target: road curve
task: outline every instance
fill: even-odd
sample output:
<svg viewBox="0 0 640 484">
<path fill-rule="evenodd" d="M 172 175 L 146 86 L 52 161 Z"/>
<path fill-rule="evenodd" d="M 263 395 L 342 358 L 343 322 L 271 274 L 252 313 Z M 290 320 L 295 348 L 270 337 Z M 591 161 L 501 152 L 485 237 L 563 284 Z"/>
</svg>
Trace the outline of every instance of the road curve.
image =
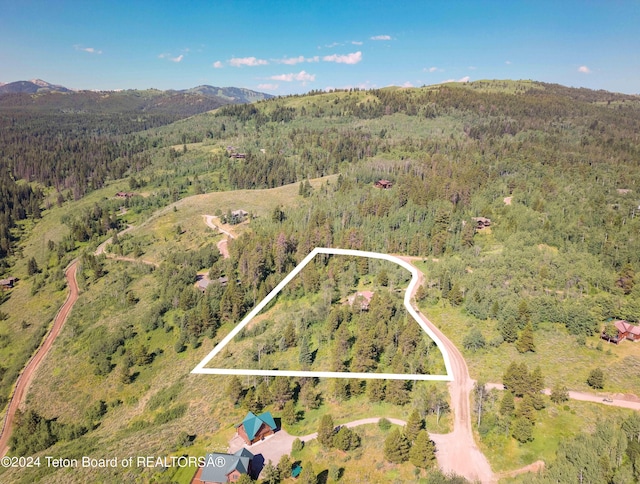
<svg viewBox="0 0 640 484">
<path fill-rule="evenodd" d="M 216 231 L 224 233 L 228 237 L 221 240 L 217 243 L 217 247 L 224 259 L 228 259 L 230 256 L 228 249 L 228 239 L 234 239 L 235 235 L 231 231 L 227 231 L 218 224 L 214 223 L 214 219 L 219 218 L 216 216 L 208 215 L 204 215 L 206 225 Z"/>
<path fill-rule="evenodd" d="M 56 315 L 51 329 L 43 343 L 27 364 L 18 378 L 16 384 L 15 389 L 10 401 L 0 437 L 0 457 L 4 457 L 10 449 L 8 444 L 17 411 L 25 399 L 27 391 L 32 381 L 35 372 L 48 353 L 59 334 L 71 311 L 78 298 L 79 292 L 76 277 L 76 272 L 79 260 L 75 259 L 68 267 L 65 272 L 69 290 L 68 296 Z"/>
<path fill-rule="evenodd" d="M 452 472 L 463 476 L 471 481 L 479 481 L 484 484 L 497 483 L 497 478 L 492 471 L 489 462 L 477 446 L 474 439 L 471 421 L 470 401 L 469 396 L 475 382 L 470 377 L 466 363 L 462 355 L 457 348 L 425 315 L 415 309 L 423 320 L 441 340 L 449 354 L 453 375 L 453 381 L 448 384 L 451 402 L 451 407 L 454 413 L 453 432 L 446 434 L 429 434 L 435 443 L 437 450 L 436 455 L 439 466 L 445 472 Z M 411 297 L 413 298 L 418 287 L 424 283 L 424 274 L 419 270 L 419 280 Z M 398 257 L 410 263 L 415 260 L 422 260 L 422 258 L 404 257 Z"/>
</svg>

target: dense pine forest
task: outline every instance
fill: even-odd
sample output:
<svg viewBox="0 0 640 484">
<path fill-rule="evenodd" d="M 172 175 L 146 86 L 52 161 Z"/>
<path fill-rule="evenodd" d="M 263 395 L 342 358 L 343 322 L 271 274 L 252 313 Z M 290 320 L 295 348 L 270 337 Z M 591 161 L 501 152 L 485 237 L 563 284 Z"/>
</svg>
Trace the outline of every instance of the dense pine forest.
<svg viewBox="0 0 640 484">
<path fill-rule="evenodd" d="M 41 429 L 43 442 L 30 442 L 22 424 L 13 446 L 40 452 L 56 442 L 79 453 L 92 434 L 113 443 L 99 424 L 128 409 L 120 431 L 132 440 L 155 425 L 164 432 L 190 412 L 188 399 L 171 394 L 162 405 L 138 405 L 173 359 L 188 370 L 317 245 L 416 256 L 427 278 L 416 297 L 424 313 L 448 311 L 463 320 L 452 337 L 472 363 L 482 368 L 496 354 L 503 359 L 476 379 L 508 378 L 509 358 L 526 363 L 538 378 L 542 342 L 552 336 L 589 360 L 587 371 L 600 369 L 607 390 L 639 394 L 638 382 L 615 380 L 623 369 L 640 369 L 638 350 L 617 359 L 598 337 L 616 319 L 640 322 L 640 101 L 639 97 L 526 81 L 482 81 L 417 88 L 319 92 L 224 107 L 184 119 L 191 108 L 135 112 L 113 107 L 102 113 L 76 106 L 72 112 L 42 111 L 19 96 L 0 98 L 1 274 L 18 274 L 35 297 L 60 288 L 62 266 L 74 256 L 81 256 L 80 284 L 85 298 L 68 325 L 63 367 L 79 360 L 97 394 L 76 397 L 96 411 L 83 417 L 83 427 L 71 426 L 79 411 L 37 403 L 24 418 L 24 426 Z M 324 293 L 335 303 L 364 281 L 379 288 L 399 285 L 402 277 L 373 271 L 353 261 L 315 264 L 282 296 L 300 322 L 290 328 L 282 321 L 283 340 L 260 346 L 261 327 L 241 336 L 254 365 L 285 354 L 302 366 L 314 364 L 313 350 L 319 350 L 335 368 L 398 368 L 418 365 L 416 354 L 427 352 L 429 343 L 414 340 L 397 295 L 377 295 L 368 314 L 322 303 Z M 211 398 L 220 398 L 229 412 L 289 407 L 290 421 L 304 429 L 320 405 L 392 405 L 401 412 L 414 408 L 434 421 L 446 404 L 441 389 L 417 385 L 385 388 L 356 381 L 328 386 L 310 379 L 261 381 L 224 379 Z M 588 471 L 599 482 L 622 482 L 625 475 L 638 481 L 637 421 L 619 415 L 615 427 L 592 423 L 556 444 L 557 458 L 540 482 L 571 482 L 569 455 L 587 455 L 591 448 L 616 445 L 607 462 Z M 483 446 L 536 446 L 534 423 L 545 407 L 561 413 L 565 400 L 542 397 L 536 389 L 535 410 L 521 411 L 528 392 L 474 393 L 484 412 L 476 421 Z M 17 375 L 44 321 L 32 322 L 10 312 L 11 291 L 0 306 L 0 354 L 16 343 L 25 350 L 0 361 L 0 408 L 4 404 Z M 564 363 L 558 353 L 544 370 L 545 384 L 563 395 L 563 385 L 590 389 L 579 362 Z M 229 242 L 230 258 L 221 258 L 200 217 L 207 213 L 236 224 L 239 236 Z M 130 223 L 142 228 L 114 238 L 109 254 L 157 263 L 126 266 L 93 253 L 98 243 Z M 294 183 L 294 194 L 271 202 L 257 190 L 275 189 Z M 214 281 L 203 293 L 194 287 L 199 272 Z M 186 378 L 171 374 L 166 392 L 185 386 Z M 37 232 L 54 214 L 61 231 Z M 398 332 L 374 326 L 385 313 Z M 232 220 L 231 210 L 249 211 L 246 221 Z M 218 428 L 221 411 L 213 411 L 206 424 Z M 136 191 L 124 201 L 113 197 L 121 189 Z M 186 211 L 191 197 L 203 201 L 193 213 Z M 300 335 L 315 324 L 320 328 L 307 341 Z M 43 250 L 32 249 L 29 237 L 42 241 Z M 390 182 L 389 189 L 374 186 L 381 178 Z M 529 464 L 537 452 L 524 447 Z M 39 384 L 58 398 L 61 390 Z M 197 435 L 212 433 L 198 422 Z M 285 393 L 288 401 L 278 401 L 273 395 Z"/>
</svg>

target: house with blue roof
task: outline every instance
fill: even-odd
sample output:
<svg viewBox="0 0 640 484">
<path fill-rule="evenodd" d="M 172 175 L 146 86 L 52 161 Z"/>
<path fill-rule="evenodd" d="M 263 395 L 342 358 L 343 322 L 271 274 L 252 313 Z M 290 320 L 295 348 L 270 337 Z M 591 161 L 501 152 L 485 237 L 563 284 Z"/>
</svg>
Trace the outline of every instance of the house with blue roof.
<svg viewBox="0 0 640 484">
<path fill-rule="evenodd" d="M 276 432 L 277 428 L 275 421 L 270 412 L 265 412 L 258 416 L 249 411 L 243 421 L 238 425 L 236 427 L 237 434 L 249 445 L 253 444 Z"/>
<path fill-rule="evenodd" d="M 199 469 L 191 482 L 193 484 L 223 484 L 236 482 L 242 474 L 251 474 L 252 469 L 251 466 L 254 455 L 244 447 L 233 454 L 217 453 L 208 453 L 205 457 L 205 464 Z"/>
</svg>

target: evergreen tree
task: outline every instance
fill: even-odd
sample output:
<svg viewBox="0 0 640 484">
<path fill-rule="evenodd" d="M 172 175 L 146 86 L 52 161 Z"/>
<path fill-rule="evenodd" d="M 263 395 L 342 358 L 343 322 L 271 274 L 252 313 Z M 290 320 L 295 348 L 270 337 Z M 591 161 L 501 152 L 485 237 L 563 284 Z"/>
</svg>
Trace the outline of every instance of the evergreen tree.
<svg viewBox="0 0 640 484">
<path fill-rule="evenodd" d="M 278 484 L 281 479 L 278 469 L 272 464 L 271 460 L 269 460 L 262 470 L 260 474 L 262 479 L 262 484 Z"/>
<path fill-rule="evenodd" d="M 385 440 L 384 449 L 384 455 L 386 460 L 393 463 L 401 463 L 408 460 L 411 445 L 409 441 L 406 437 L 398 428 L 393 428 Z"/>
<path fill-rule="evenodd" d="M 498 329 L 502 337 L 505 342 L 512 343 L 516 341 L 518 337 L 518 334 L 516 329 L 515 322 L 510 318 L 506 320 L 501 322 L 500 321 Z"/>
<path fill-rule="evenodd" d="M 299 356 L 298 360 L 301 365 L 302 369 L 308 369 L 311 365 L 313 360 L 313 356 L 309 346 L 308 338 L 306 334 L 302 336 L 299 347 Z"/>
<path fill-rule="evenodd" d="M 526 327 L 521 331 L 516 343 L 516 347 L 520 353 L 525 353 L 530 351 L 535 353 L 535 349 L 534 336 L 533 329 L 531 323 L 527 323 Z"/>
<path fill-rule="evenodd" d="M 513 394 L 511 391 L 505 391 L 502 398 L 500 406 L 500 414 L 505 416 L 509 416 L 513 415 L 515 408 L 515 402 Z"/>
<path fill-rule="evenodd" d="M 317 484 L 317 477 L 310 461 L 303 466 L 303 470 L 300 474 L 299 479 L 301 484 Z"/>
<path fill-rule="evenodd" d="M 290 425 L 294 425 L 297 421 L 297 414 L 293 400 L 290 400 L 285 403 L 282 413 L 282 419 L 285 424 Z"/>
<path fill-rule="evenodd" d="M 382 401 L 385 399 L 385 392 L 386 384 L 385 380 L 379 379 L 371 379 L 366 382 L 366 395 L 370 402 L 374 403 Z"/>
<path fill-rule="evenodd" d="M 292 463 L 291 459 L 288 454 L 283 454 L 279 461 L 277 465 L 277 469 L 281 480 L 284 480 L 290 477 L 292 469 Z"/>
<path fill-rule="evenodd" d="M 317 439 L 319 443 L 326 449 L 332 448 L 333 444 L 334 429 L 335 427 L 333 419 L 330 414 L 326 414 L 321 417 L 317 433 L 318 433 Z"/>
<path fill-rule="evenodd" d="M 39 269 L 36 261 L 34 257 L 31 257 L 28 261 L 27 267 L 28 275 L 31 276 L 39 272 Z"/>
<path fill-rule="evenodd" d="M 424 421 L 421 417 L 417 409 L 414 409 L 408 418 L 407 423 L 405 427 L 404 432 L 406 436 L 410 442 L 414 442 L 419 432 L 424 429 Z"/>
<path fill-rule="evenodd" d="M 435 462 L 435 446 L 428 433 L 426 430 L 420 430 L 417 435 L 415 441 L 412 446 L 409 453 L 409 461 L 415 466 L 421 468 L 430 468 Z"/>
<path fill-rule="evenodd" d="M 333 440 L 333 446 L 339 449 L 339 450 L 346 451 L 354 449 L 360 446 L 360 438 L 357 433 L 345 426 L 342 426 L 338 432 L 334 435 Z"/>
<path fill-rule="evenodd" d="M 528 419 L 521 417 L 515 419 L 512 428 L 512 436 L 521 443 L 525 443 L 529 441 L 533 440 L 533 425 Z"/>
</svg>

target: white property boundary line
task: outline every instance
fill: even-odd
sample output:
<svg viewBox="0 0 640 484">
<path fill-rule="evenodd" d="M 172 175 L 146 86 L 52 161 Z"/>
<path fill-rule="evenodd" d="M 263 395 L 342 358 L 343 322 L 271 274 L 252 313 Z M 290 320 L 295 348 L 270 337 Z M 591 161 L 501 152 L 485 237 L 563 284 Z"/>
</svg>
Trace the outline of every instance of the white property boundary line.
<svg viewBox="0 0 640 484">
<path fill-rule="evenodd" d="M 418 269 L 406 262 L 396 257 L 386 254 L 348 249 L 324 248 L 317 247 L 309 254 L 224 338 L 213 349 L 190 373 L 199 374 L 269 376 L 309 377 L 319 377 L 369 379 L 420 380 L 453 381 L 453 373 L 448 353 L 443 343 L 431 329 L 425 324 L 411 304 L 411 294 L 419 281 Z M 354 256 L 386 260 L 397 264 L 408 270 L 413 276 L 405 293 L 404 306 L 420 326 L 432 339 L 440 350 L 445 363 L 446 375 L 404 374 L 308 371 L 244 369 L 204 368 L 255 316 L 318 254 Z"/>
</svg>

